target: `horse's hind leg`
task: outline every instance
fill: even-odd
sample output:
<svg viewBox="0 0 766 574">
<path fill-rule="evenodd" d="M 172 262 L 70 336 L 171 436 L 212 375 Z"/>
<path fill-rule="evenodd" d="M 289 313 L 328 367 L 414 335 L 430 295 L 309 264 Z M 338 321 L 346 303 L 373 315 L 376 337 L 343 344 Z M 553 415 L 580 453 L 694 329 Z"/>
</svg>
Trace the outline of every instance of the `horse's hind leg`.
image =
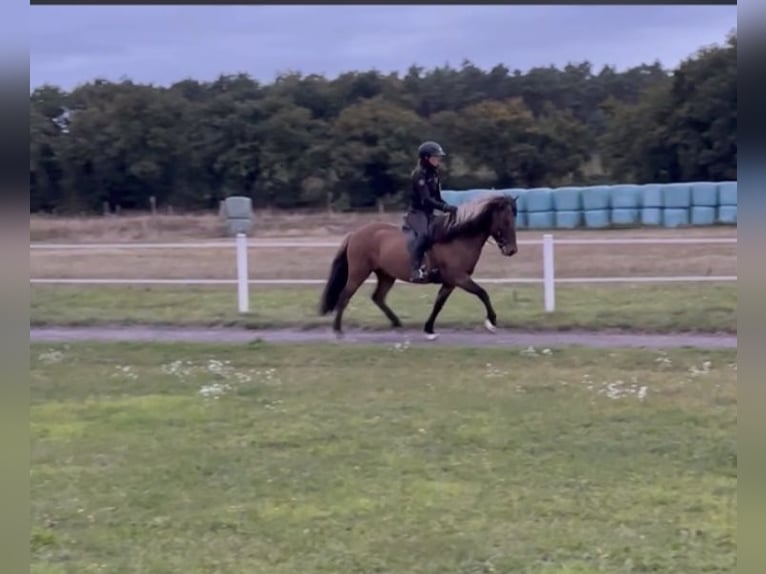
<svg viewBox="0 0 766 574">
<path fill-rule="evenodd" d="M 376 306 L 382 311 L 389 320 L 394 328 L 401 328 L 402 324 L 399 318 L 387 304 L 385 300 L 386 296 L 393 286 L 395 282 L 395 278 L 380 270 L 374 273 L 376 273 L 378 283 L 371 297 Z"/>
<path fill-rule="evenodd" d="M 351 299 L 370 274 L 370 270 L 366 268 L 360 268 L 360 266 L 351 264 L 349 268 L 349 273 L 347 282 L 339 298 L 333 325 L 333 329 L 339 337 L 342 333 L 342 319 L 344 311 Z"/>
</svg>

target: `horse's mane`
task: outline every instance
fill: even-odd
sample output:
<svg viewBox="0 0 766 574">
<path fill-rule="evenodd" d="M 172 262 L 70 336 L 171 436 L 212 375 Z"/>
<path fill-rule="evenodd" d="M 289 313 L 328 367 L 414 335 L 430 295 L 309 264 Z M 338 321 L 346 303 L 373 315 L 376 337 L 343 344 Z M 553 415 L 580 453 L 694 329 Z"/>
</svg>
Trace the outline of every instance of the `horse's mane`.
<svg viewBox="0 0 766 574">
<path fill-rule="evenodd" d="M 449 241 L 456 238 L 476 235 L 487 229 L 490 224 L 489 220 L 495 210 L 507 206 L 513 208 L 515 203 L 515 199 L 502 194 L 495 193 L 481 196 L 475 199 L 460 205 L 453 221 L 450 224 L 448 216 L 439 217 L 435 230 L 437 241 Z"/>
</svg>

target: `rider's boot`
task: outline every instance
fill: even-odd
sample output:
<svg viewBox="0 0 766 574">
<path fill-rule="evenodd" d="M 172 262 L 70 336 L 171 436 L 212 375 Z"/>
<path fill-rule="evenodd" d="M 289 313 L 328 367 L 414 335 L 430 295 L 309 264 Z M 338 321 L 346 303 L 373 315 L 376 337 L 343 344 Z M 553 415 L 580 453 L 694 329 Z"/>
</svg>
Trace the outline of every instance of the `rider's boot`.
<svg viewBox="0 0 766 574">
<path fill-rule="evenodd" d="M 425 267 L 422 262 L 423 258 L 420 248 L 416 245 L 413 250 L 411 258 L 411 267 L 409 281 L 415 283 L 426 283 L 429 279 Z"/>
</svg>

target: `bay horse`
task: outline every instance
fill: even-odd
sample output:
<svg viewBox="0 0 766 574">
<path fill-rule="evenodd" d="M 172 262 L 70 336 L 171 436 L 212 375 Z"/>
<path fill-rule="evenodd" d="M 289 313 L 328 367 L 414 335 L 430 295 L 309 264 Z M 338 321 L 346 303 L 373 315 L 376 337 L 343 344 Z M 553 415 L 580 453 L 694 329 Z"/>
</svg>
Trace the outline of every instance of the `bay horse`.
<svg viewBox="0 0 766 574">
<path fill-rule="evenodd" d="M 431 274 L 430 284 L 441 284 L 430 314 L 424 326 L 424 332 L 429 340 L 435 339 L 434 322 L 448 298 L 456 286 L 474 295 L 483 303 L 486 311 L 485 327 L 492 332 L 496 332 L 496 314 L 487 292 L 471 278 L 484 245 L 491 236 L 502 254 L 509 257 L 517 253 L 515 221 L 517 213 L 516 198 L 507 195 L 489 194 L 460 205 L 455 216 L 436 216 L 433 226 L 432 244 L 425 258 Z M 409 283 L 410 263 L 406 242 L 408 235 L 401 226 L 373 221 L 350 233 L 344 238 L 331 264 L 329 275 L 320 299 L 319 314 L 323 316 L 335 311 L 333 330 L 339 338 L 342 334 L 342 319 L 345 308 L 358 289 L 373 272 L 377 277 L 377 284 L 371 299 L 396 329 L 402 326 L 401 321 L 384 300 L 397 279 Z"/>
</svg>

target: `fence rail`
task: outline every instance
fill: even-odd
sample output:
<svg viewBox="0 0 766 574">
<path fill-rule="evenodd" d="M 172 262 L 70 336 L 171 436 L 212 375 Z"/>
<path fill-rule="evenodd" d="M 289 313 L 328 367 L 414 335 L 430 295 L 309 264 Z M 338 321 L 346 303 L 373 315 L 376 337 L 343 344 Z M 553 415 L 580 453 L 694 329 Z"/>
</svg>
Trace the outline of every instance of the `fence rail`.
<svg viewBox="0 0 766 574">
<path fill-rule="evenodd" d="M 98 250 L 121 249 L 194 249 L 217 248 L 230 248 L 235 245 L 235 241 L 212 241 L 208 242 L 170 243 L 141 243 L 137 242 L 125 243 L 85 243 L 67 244 L 45 243 L 30 243 L 30 249 L 37 250 Z M 555 245 L 616 245 L 681 244 L 737 244 L 737 238 L 626 238 L 602 239 L 555 239 Z M 251 241 L 247 242 L 247 248 L 339 248 L 341 241 L 329 242 L 285 241 Z M 516 243 L 520 245 L 543 245 L 544 239 L 538 240 L 521 240 Z"/>
<path fill-rule="evenodd" d="M 250 279 L 247 267 L 248 263 L 247 251 L 250 247 L 256 249 L 279 248 L 338 248 L 341 241 L 329 242 L 268 241 L 249 240 L 243 235 L 238 235 L 234 241 L 220 241 L 177 243 L 108 243 L 104 244 L 88 243 L 77 244 L 31 243 L 30 250 L 84 250 L 88 251 L 130 249 L 183 249 L 236 248 L 237 279 L 171 279 L 149 278 L 127 279 L 95 278 L 30 278 L 30 284 L 109 285 L 236 285 L 239 312 L 249 311 L 249 285 L 319 285 L 324 283 L 325 279 Z M 554 245 L 610 245 L 737 244 L 737 238 L 625 238 L 603 239 L 561 239 L 554 241 L 553 234 L 545 234 L 540 240 L 520 240 L 519 245 L 543 245 L 542 278 L 476 278 L 478 282 L 490 284 L 543 284 L 545 311 L 550 312 L 555 311 L 555 284 L 669 283 L 692 282 L 728 282 L 737 280 L 737 275 L 661 276 L 636 276 L 555 278 Z"/>
</svg>

